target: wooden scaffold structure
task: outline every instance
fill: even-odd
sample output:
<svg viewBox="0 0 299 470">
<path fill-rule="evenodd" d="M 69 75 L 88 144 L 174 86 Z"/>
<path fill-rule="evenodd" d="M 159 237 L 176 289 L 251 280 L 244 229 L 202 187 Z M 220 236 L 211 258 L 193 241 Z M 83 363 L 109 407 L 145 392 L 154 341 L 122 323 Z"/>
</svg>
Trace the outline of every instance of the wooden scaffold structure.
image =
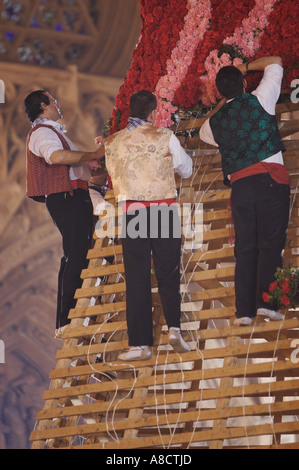
<svg viewBox="0 0 299 470">
<path fill-rule="evenodd" d="M 167 331 L 158 294 L 154 270 L 152 274 L 153 314 L 155 340 L 152 359 L 127 364 L 116 359 L 119 353 L 128 347 L 125 314 L 126 302 L 124 266 L 122 260 L 122 247 L 117 237 L 98 238 L 95 230 L 93 249 L 88 252 L 89 267 L 82 271 L 83 285 L 76 293 L 77 305 L 69 314 L 71 322 L 65 333 L 62 347 L 57 351 L 57 364 L 50 374 L 50 384 L 44 395 L 44 407 L 38 412 L 36 425 L 31 434 L 32 448 L 111 449 L 146 449 L 299 448 L 299 339 L 299 312 L 295 309 L 285 309 L 285 320 L 273 322 L 257 319 L 253 325 L 246 327 L 234 327 L 234 247 L 230 240 L 228 204 L 231 190 L 223 184 L 219 152 L 194 138 L 187 141 L 195 165 L 192 177 L 186 180 L 177 179 L 180 206 L 189 202 L 194 214 L 197 207 L 202 207 L 203 227 L 202 244 L 183 243 L 181 263 L 182 331 L 185 340 L 191 345 L 191 351 L 180 355 L 172 350 L 167 341 Z M 277 117 L 286 148 L 284 159 L 291 178 L 291 208 L 288 235 L 284 255 L 284 265 L 298 267 L 299 231 L 299 140 L 293 137 L 299 129 L 299 121 L 295 118 L 299 105 L 292 103 L 277 104 Z M 203 120 L 180 121 L 176 128 L 177 132 L 199 128 Z M 114 207 L 113 191 L 108 191 L 106 198 L 107 207 Z M 182 216 L 182 232 L 186 220 Z"/>
</svg>

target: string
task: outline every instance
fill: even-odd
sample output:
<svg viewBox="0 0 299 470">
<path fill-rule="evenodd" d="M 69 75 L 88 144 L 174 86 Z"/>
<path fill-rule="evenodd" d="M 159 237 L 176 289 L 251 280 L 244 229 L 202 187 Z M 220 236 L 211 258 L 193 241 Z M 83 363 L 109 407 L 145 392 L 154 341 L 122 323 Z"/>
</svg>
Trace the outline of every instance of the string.
<svg viewBox="0 0 299 470">
<path fill-rule="evenodd" d="M 203 256 L 205 255 L 205 251 L 201 256 L 197 263 L 196 263 L 190 276 L 188 280 L 186 280 L 186 273 L 187 269 L 192 257 L 192 250 L 187 263 L 185 266 L 182 260 L 182 271 L 181 280 L 183 280 L 186 287 L 186 292 L 183 293 L 182 302 L 183 303 L 186 296 L 190 298 L 190 294 L 188 294 L 189 284 L 192 279 L 192 275 L 199 265 Z M 197 355 L 201 358 L 202 362 L 202 378 L 200 384 L 200 392 L 201 390 L 200 399 L 200 403 L 202 403 L 203 395 L 203 386 L 205 366 L 205 359 L 203 354 L 199 348 L 198 344 L 199 340 L 199 335 L 196 341 L 196 347 L 195 347 Z M 193 440 L 196 429 L 197 424 L 199 421 L 201 410 L 200 404 L 198 407 L 198 412 L 196 420 L 193 423 L 193 430 L 188 444 L 188 448 L 190 447 Z M 196 210 L 202 199 L 204 195 L 209 189 L 213 183 L 219 176 L 218 173 L 214 179 L 203 193 L 199 202 L 194 209 Z M 195 321 L 198 321 L 194 313 L 194 305 L 191 301 L 191 313 Z M 199 184 L 201 186 L 204 177 L 208 167 L 208 163 L 207 163 Z M 194 339 L 192 330 L 190 328 L 188 332 L 192 339 Z M 198 172 L 201 165 L 197 168 L 197 172 Z M 197 193 L 197 195 L 200 191 L 200 188 Z M 221 250 L 215 250 L 216 252 Z"/>
<path fill-rule="evenodd" d="M 116 380 L 115 380 L 109 375 L 102 371 L 100 371 L 96 368 L 93 365 L 90 360 L 90 352 L 92 343 L 95 341 L 95 336 L 99 333 L 102 328 L 104 324 L 108 322 L 108 319 L 110 319 L 118 315 L 118 311 L 111 317 L 108 315 L 106 319 L 103 323 L 102 322 L 96 331 L 91 338 L 88 349 L 87 358 L 88 363 L 90 367 L 94 372 L 99 373 L 108 379 L 115 384 L 115 392 L 113 398 L 113 399 L 109 404 L 106 414 L 105 421 L 106 419 L 106 429 L 107 433 L 111 438 L 111 439 L 119 441 L 115 429 L 113 429 L 113 430 L 115 437 L 112 436 L 108 428 L 108 417 L 109 411 L 111 404 L 115 399 L 118 391 L 118 384 Z M 103 361 L 105 364 L 105 360 L 104 358 L 105 354 L 103 354 Z M 106 342 L 104 350 L 108 346 Z M 111 365 L 112 364 L 106 363 L 107 365 Z"/>
<path fill-rule="evenodd" d="M 202 361 L 202 373 L 200 389 L 200 398 L 198 408 L 198 413 L 195 421 L 193 421 L 193 425 L 192 432 L 187 448 L 189 449 L 192 443 L 196 429 L 196 427 L 199 421 L 201 412 L 201 405 L 203 401 L 203 386 L 205 367 L 205 358 L 201 350 L 199 349 L 198 344 L 199 339 L 198 337 L 196 344 L 196 351 L 198 355 Z"/>
<path fill-rule="evenodd" d="M 177 428 L 182 411 L 182 406 L 184 394 L 184 373 L 181 354 L 177 353 L 176 353 L 179 357 L 180 362 L 181 378 L 182 376 L 181 383 L 181 396 L 179 406 L 179 411 L 176 422 L 173 428 L 172 432 L 169 424 L 169 426 L 171 437 L 168 446 L 169 449 L 170 447 Z M 166 418 L 167 416 L 166 397 L 165 392 L 165 388 L 164 390 L 164 398 L 165 408 Z M 164 378 L 165 376 L 165 372 L 163 376 Z M 166 369 L 167 368 L 163 369 L 166 370 Z"/>
<path fill-rule="evenodd" d="M 246 416 L 245 399 L 245 383 L 246 379 L 248 362 L 251 343 L 252 338 L 255 330 L 255 323 L 254 321 L 253 325 L 249 340 L 248 347 L 246 355 L 244 370 L 243 382 L 242 395 L 242 408 L 244 423 L 245 435 L 248 449 L 250 449 L 249 440 L 247 432 Z"/>
<path fill-rule="evenodd" d="M 157 349 L 156 360 L 154 368 L 154 389 L 155 409 L 156 417 L 157 427 L 159 435 L 162 445 L 163 449 L 165 449 L 165 445 L 162 434 L 160 429 L 159 420 L 158 402 L 157 395 L 157 372 L 159 353 L 159 347 L 161 344 L 162 337 L 160 336 L 159 344 Z"/>
<path fill-rule="evenodd" d="M 277 447 L 277 442 L 276 435 L 274 427 L 274 419 L 272 415 L 271 404 L 271 379 L 273 378 L 274 368 L 274 357 L 275 357 L 278 345 L 279 338 L 282 327 L 284 323 L 284 316 L 280 323 L 280 326 L 278 332 L 274 349 L 272 359 L 272 366 L 270 376 L 268 394 L 269 408 L 269 412 L 270 422 L 272 426 L 274 442 L 276 449 Z"/>
<path fill-rule="evenodd" d="M 87 356 L 87 360 L 89 365 L 96 373 L 100 373 L 115 384 L 115 390 L 113 398 L 110 402 L 107 409 L 105 417 L 106 426 L 106 430 L 108 435 L 113 440 L 119 442 L 118 436 L 114 426 L 114 420 L 117 407 L 120 403 L 128 397 L 133 390 L 137 380 L 136 367 L 132 364 L 128 364 L 124 363 L 124 365 L 128 365 L 130 369 L 133 369 L 133 373 L 134 377 L 133 383 L 127 394 L 116 403 L 113 409 L 111 421 L 112 430 L 115 437 L 110 433 L 109 428 L 108 422 L 109 412 L 116 398 L 119 388 L 117 381 L 112 378 L 111 375 L 97 369 L 93 365 L 90 361 L 90 351 L 92 342 L 95 340 L 95 336 L 99 333 L 103 325 L 113 318 L 119 314 L 119 312 L 117 312 L 111 316 L 109 314 L 106 319 L 99 327 L 93 335 L 90 341 Z M 108 365 L 112 367 L 114 365 L 110 362 L 106 362 L 106 350 L 111 339 L 116 333 L 125 323 L 124 321 L 112 333 L 105 344 L 103 355 L 103 363 Z"/>
</svg>

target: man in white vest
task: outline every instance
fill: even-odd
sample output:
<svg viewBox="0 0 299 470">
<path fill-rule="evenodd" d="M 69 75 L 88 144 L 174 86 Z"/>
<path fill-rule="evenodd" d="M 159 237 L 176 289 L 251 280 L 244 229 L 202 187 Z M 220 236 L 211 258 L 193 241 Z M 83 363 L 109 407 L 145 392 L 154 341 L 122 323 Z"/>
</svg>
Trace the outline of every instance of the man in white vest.
<svg viewBox="0 0 299 470">
<path fill-rule="evenodd" d="M 122 206 L 124 213 L 122 240 L 126 282 L 126 307 L 128 335 L 130 350 L 119 355 L 120 360 L 130 361 L 148 359 L 152 354 L 151 347 L 153 343 L 152 303 L 151 290 L 151 255 L 152 253 L 158 287 L 164 314 L 169 331 L 169 342 L 177 352 L 189 351 L 190 347 L 182 337 L 180 329 L 180 273 L 181 227 L 176 204 L 176 195 L 175 172 L 185 179 L 192 175 L 192 160 L 182 148 L 178 139 L 171 130 L 154 126 L 157 104 L 156 97 L 148 90 L 141 90 L 132 95 L 130 102 L 130 116 L 128 126 L 108 138 L 105 143 L 106 166 L 111 179 L 115 196 Z"/>
</svg>

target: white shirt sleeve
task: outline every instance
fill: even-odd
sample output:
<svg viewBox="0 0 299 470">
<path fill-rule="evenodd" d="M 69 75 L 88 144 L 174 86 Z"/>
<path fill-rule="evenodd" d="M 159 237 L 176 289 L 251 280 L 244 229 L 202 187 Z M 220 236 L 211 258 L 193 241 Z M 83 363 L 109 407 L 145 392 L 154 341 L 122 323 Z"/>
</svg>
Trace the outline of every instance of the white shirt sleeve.
<svg viewBox="0 0 299 470">
<path fill-rule="evenodd" d="M 57 134 L 50 129 L 43 127 L 44 128 L 39 128 L 32 133 L 29 142 L 29 150 L 37 156 L 44 158 L 46 162 L 50 165 L 52 165 L 52 162 L 50 158 L 53 152 L 63 149 L 62 143 Z"/>
<path fill-rule="evenodd" d="M 200 139 L 206 143 L 218 147 L 218 145 L 214 139 L 210 124 L 210 119 L 207 119 L 202 126 L 201 125 L 199 136 L 200 134 Z"/>
<path fill-rule="evenodd" d="M 192 159 L 184 150 L 175 134 L 172 134 L 170 138 L 169 147 L 170 152 L 172 156 L 173 161 L 174 171 L 178 173 L 182 178 L 188 178 L 192 175 L 192 171 L 193 163 Z"/>
<path fill-rule="evenodd" d="M 257 88 L 252 92 L 258 99 L 263 108 L 271 115 L 275 115 L 275 108 L 276 104 L 281 92 L 281 84 L 283 76 L 283 68 L 278 64 L 270 64 L 265 68 L 263 77 Z"/>
</svg>

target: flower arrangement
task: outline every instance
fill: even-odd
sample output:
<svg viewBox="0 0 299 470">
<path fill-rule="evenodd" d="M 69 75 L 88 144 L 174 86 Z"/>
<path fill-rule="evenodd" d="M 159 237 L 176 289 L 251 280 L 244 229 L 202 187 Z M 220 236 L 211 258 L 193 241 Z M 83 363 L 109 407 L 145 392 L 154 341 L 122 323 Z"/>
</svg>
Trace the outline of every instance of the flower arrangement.
<svg viewBox="0 0 299 470">
<path fill-rule="evenodd" d="M 275 275 L 275 281 L 271 283 L 268 289 L 268 292 L 263 292 L 262 296 L 264 301 L 271 304 L 274 309 L 278 309 L 286 307 L 294 308 L 299 305 L 299 268 L 291 268 L 285 269 L 277 268 Z"/>
<path fill-rule="evenodd" d="M 297 36 L 297 26 L 299 22 L 299 0 L 221 0 L 146 0 L 140 0 L 142 25 L 141 35 L 133 54 L 131 66 L 115 100 L 115 107 L 109 126 L 112 133 L 126 126 L 129 113 L 129 101 L 131 94 L 141 89 L 148 89 L 156 94 L 158 102 L 157 124 L 165 127 L 174 124 L 174 113 L 181 109 L 199 112 L 206 112 L 213 107 L 219 98 L 213 81 L 220 66 L 231 64 L 237 65 L 250 59 L 268 55 L 279 55 L 283 58 L 284 72 L 284 87 L 289 88 L 292 80 L 299 77 L 297 48 L 294 42 Z M 259 74 L 249 74 L 247 78 L 249 89 L 254 89 L 260 79 Z"/>
</svg>

